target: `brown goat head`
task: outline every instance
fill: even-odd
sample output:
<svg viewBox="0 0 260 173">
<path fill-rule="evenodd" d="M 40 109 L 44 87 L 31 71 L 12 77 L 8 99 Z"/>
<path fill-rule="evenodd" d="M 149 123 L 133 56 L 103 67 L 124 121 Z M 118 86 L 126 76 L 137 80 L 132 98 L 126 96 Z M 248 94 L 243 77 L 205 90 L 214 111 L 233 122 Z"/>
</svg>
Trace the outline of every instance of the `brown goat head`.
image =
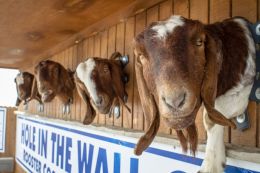
<svg viewBox="0 0 260 173">
<path fill-rule="evenodd" d="M 187 151 L 187 144 L 189 141 L 191 152 L 195 153 L 197 146 L 197 132 L 195 124 L 195 120 L 197 112 L 203 101 L 204 104 L 212 121 L 222 125 L 228 125 L 234 127 L 234 123 L 227 119 L 220 113 L 214 109 L 214 102 L 217 92 L 217 78 L 219 73 L 221 58 L 217 53 L 221 46 L 207 31 L 201 22 L 194 20 L 186 19 L 180 16 L 173 16 L 165 21 L 154 22 L 135 38 L 135 54 L 137 58 L 136 63 L 136 72 L 138 88 L 143 109 L 145 116 L 157 122 L 152 122 L 146 134 L 140 139 L 136 149 L 136 154 L 141 154 L 144 149 L 149 146 L 157 132 L 159 125 L 158 117 L 161 116 L 164 122 L 170 128 L 175 129 L 180 140 L 183 150 Z M 187 137 L 182 133 L 185 128 L 187 132 Z"/>
<path fill-rule="evenodd" d="M 45 61 L 42 61 L 38 63 L 38 64 L 35 68 L 35 75 L 38 89 L 41 95 L 41 98 L 43 102 L 49 102 L 53 100 L 56 95 L 61 100 L 63 104 L 67 104 L 73 101 L 73 91 L 75 87 L 73 76 L 74 72 L 69 71 L 71 70 L 66 70 L 62 65 L 56 62 L 48 60 Z"/>
<path fill-rule="evenodd" d="M 122 66 L 119 60 L 115 60 L 116 57 L 121 56 L 117 51 L 116 53 L 112 55 L 112 59 L 93 58 L 89 58 L 84 62 L 80 63 L 76 69 L 75 80 L 77 88 L 79 94 L 86 104 L 88 109 L 85 117 L 84 124 L 90 124 L 93 120 L 95 116 L 94 109 L 100 113 L 105 114 L 111 113 L 114 106 L 118 106 L 120 101 L 124 105 L 127 99 L 127 94 L 125 91 L 125 84 L 123 81 L 124 74 Z"/>
<path fill-rule="evenodd" d="M 16 106 L 19 106 L 22 101 L 24 101 L 24 105 L 25 104 L 30 101 L 30 100 L 35 99 L 41 103 L 42 103 L 40 97 L 39 93 L 36 87 L 38 86 L 34 85 L 33 84 L 35 79 L 33 75 L 34 74 L 32 74 L 28 72 L 20 72 L 15 78 L 15 80 L 14 80 L 16 84 L 17 93 L 18 97 L 17 96 Z"/>
</svg>

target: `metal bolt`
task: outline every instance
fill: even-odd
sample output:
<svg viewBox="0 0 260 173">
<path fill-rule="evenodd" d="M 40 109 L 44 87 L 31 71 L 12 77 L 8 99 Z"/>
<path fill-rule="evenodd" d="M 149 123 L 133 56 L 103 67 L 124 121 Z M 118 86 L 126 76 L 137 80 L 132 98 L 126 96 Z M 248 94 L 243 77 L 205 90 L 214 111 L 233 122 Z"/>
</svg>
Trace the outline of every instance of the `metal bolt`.
<svg viewBox="0 0 260 173">
<path fill-rule="evenodd" d="M 255 95 L 257 99 L 260 99 L 260 88 L 257 88 L 255 92 Z"/>
<path fill-rule="evenodd" d="M 245 121 L 245 116 L 246 118 L 245 113 L 242 114 L 236 117 L 237 122 L 241 124 L 242 123 Z"/>
<path fill-rule="evenodd" d="M 260 25 L 259 23 L 256 27 L 256 33 L 259 37 L 260 35 Z"/>
</svg>

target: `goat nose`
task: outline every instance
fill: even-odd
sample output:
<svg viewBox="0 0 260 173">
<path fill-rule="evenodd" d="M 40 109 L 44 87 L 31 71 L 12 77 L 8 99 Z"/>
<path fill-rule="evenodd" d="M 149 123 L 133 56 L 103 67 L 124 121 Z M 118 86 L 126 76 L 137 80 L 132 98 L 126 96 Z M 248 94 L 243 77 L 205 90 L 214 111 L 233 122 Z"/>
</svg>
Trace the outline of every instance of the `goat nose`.
<svg viewBox="0 0 260 173">
<path fill-rule="evenodd" d="M 163 96 L 162 99 L 163 103 L 170 109 L 181 109 L 183 106 L 185 102 L 186 97 L 186 93 L 185 92 L 181 92 L 181 93 L 176 94 L 173 96 Z"/>
<path fill-rule="evenodd" d="M 101 105 L 103 101 L 102 97 L 100 97 L 95 101 L 96 105 Z"/>
</svg>

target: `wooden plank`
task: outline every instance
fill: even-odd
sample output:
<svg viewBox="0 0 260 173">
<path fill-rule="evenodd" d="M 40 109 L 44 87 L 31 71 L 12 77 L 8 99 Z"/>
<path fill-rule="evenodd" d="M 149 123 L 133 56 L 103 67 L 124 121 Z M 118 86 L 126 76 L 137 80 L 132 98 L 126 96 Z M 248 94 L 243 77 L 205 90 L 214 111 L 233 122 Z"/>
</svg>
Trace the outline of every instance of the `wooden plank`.
<svg viewBox="0 0 260 173">
<path fill-rule="evenodd" d="M 258 16 L 257 18 L 259 19 L 257 19 L 259 22 L 260 18 L 260 0 L 257 1 L 257 2 Z"/>
<path fill-rule="evenodd" d="M 77 64 L 78 62 L 77 58 L 77 54 L 78 50 L 77 49 L 77 45 L 73 45 L 72 50 L 72 56 L 74 69 L 76 69 Z M 76 121 L 76 116 L 77 110 L 76 112 L 77 107 L 77 103 L 76 105 L 77 101 L 76 103 L 77 95 L 78 95 L 76 91 L 74 95 L 73 105 L 74 109 L 73 107 L 72 112 L 73 110 L 71 118 L 72 121 Z"/>
<path fill-rule="evenodd" d="M 154 7 L 147 10 L 147 23 L 148 25 L 153 22 L 155 22 L 159 20 L 159 5 L 155 6 Z M 167 8 L 169 9 L 169 7 L 165 7 L 165 3 L 163 3 L 163 6 L 161 3 L 160 8 L 160 13 L 161 13 L 160 17 L 165 18 L 167 18 L 164 16 L 166 16 L 162 11 L 165 9 L 163 8 Z M 144 129 L 147 129 L 149 126 L 148 122 L 145 119 L 144 125 Z M 160 128 L 164 128 L 165 126 L 161 124 Z M 170 14 L 170 13 L 168 10 L 168 14 Z M 168 2 L 167 0 L 166 2 Z"/>
<path fill-rule="evenodd" d="M 230 4 L 231 6 L 230 0 L 210 0 L 210 12 L 209 10 L 210 16 L 209 14 L 210 18 L 209 19 L 210 23 L 215 23 L 213 22 L 221 21 L 225 19 L 230 17 L 231 12 L 230 9 Z"/>
<path fill-rule="evenodd" d="M 68 69 L 73 71 L 74 70 L 73 63 L 73 56 L 72 58 L 73 51 L 72 53 L 73 49 L 73 46 L 70 46 L 68 49 L 68 53 L 67 57 L 68 55 L 68 59 L 67 61 L 68 65 L 67 67 Z M 72 117 L 75 112 L 75 106 L 74 101 L 70 106 L 70 113 L 68 117 L 68 121 L 69 119 L 71 122 L 72 118 Z M 74 89 L 73 96 L 73 100 L 75 96 L 75 93 L 76 89 Z"/>
<path fill-rule="evenodd" d="M 190 0 L 190 18 L 195 20 L 199 20 L 204 23 L 208 23 L 208 0 Z"/>
<path fill-rule="evenodd" d="M 242 16 L 248 19 L 249 21 L 254 22 L 256 21 L 257 17 L 257 1 L 255 0 L 232 0 L 232 16 Z"/>
<path fill-rule="evenodd" d="M 59 101 L 61 100 L 57 98 L 58 102 L 58 106 L 57 107 L 59 112 L 58 117 L 58 119 L 62 119 L 63 115 L 62 114 L 62 107 L 63 105 L 61 101 Z M 64 64 L 62 63 L 63 61 L 64 52 L 63 51 L 59 53 L 58 63 Z M 44 108 L 45 110 L 45 107 Z"/>
<path fill-rule="evenodd" d="M 68 49 L 69 48 L 65 49 L 64 54 L 64 67 L 67 71 L 68 67 L 68 62 L 69 62 L 68 58 L 69 54 Z M 67 121 L 68 120 L 70 119 L 71 113 L 71 112 L 68 114 L 63 115 L 63 119 Z"/>
<path fill-rule="evenodd" d="M 96 57 L 100 57 L 100 44 L 101 46 L 100 41 L 100 35 L 98 32 L 95 36 L 94 34 L 94 52 L 93 56 Z M 93 123 L 97 124 L 98 123 L 99 115 L 100 117 L 99 112 L 96 112 L 96 116 L 94 120 L 93 119 Z"/>
<path fill-rule="evenodd" d="M 247 130 L 242 132 L 237 130 L 231 130 L 231 140 L 232 144 L 241 145 L 251 147 L 256 147 L 256 122 L 257 124 L 256 117 L 256 103 L 251 101 L 248 107 L 250 123 L 250 128 Z"/>
<path fill-rule="evenodd" d="M 256 120 L 257 124 L 256 122 L 257 130 L 257 147 L 260 148 L 260 104 L 257 104 L 257 122 Z"/>
<path fill-rule="evenodd" d="M 101 37 L 101 45 L 99 46 L 101 46 L 100 50 L 101 48 L 101 52 L 100 57 L 102 58 L 106 58 L 104 59 L 108 58 L 107 52 L 108 48 L 108 32 L 106 29 L 105 31 L 103 31 L 100 33 Z M 104 114 L 99 114 L 99 116 L 98 123 L 102 125 L 106 124 L 106 116 L 109 116 Z"/>
<path fill-rule="evenodd" d="M 175 15 L 180 15 L 184 17 L 189 18 L 190 14 L 190 10 L 189 9 L 190 5 L 190 1 L 188 0 L 173 0 L 173 11 Z"/>
<path fill-rule="evenodd" d="M 86 56 L 87 56 L 88 46 L 88 41 L 86 38 L 83 42 L 83 48 L 82 52 L 83 51 L 82 53 L 83 55 L 80 59 L 78 63 L 79 63 L 83 62 Z M 80 112 L 81 116 L 81 122 L 83 122 L 87 111 L 87 108 L 83 100 L 80 98 L 81 110 L 81 114 Z M 75 88 L 75 95 L 79 95 L 78 94 L 76 90 Z"/>
<path fill-rule="evenodd" d="M 76 112 L 75 110 L 76 116 L 76 121 L 82 122 L 81 117 L 81 99 L 79 95 L 77 93 L 75 96 Z M 81 42 L 77 44 L 77 57 L 76 55 L 77 61 L 77 65 L 80 62 L 83 57 L 83 43 Z"/>
<path fill-rule="evenodd" d="M 219 21 L 221 21 L 227 18 L 231 17 L 231 9 L 230 11 L 231 4 L 229 0 L 210 0 L 210 1 L 209 22 L 212 23 Z M 230 127 L 225 127 L 224 138 L 225 143 L 229 143 L 231 139 L 230 135 L 231 131 Z M 221 13 L 218 12 L 222 11 L 221 12 Z"/>
<path fill-rule="evenodd" d="M 124 51 L 125 45 L 124 46 L 125 41 L 124 43 L 125 35 L 125 24 L 126 23 L 122 22 L 118 24 L 117 23 L 116 30 L 116 51 L 120 52 L 123 56 L 125 53 Z M 123 113 L 125 108 L 121 105 L 120 108 L 120 116 L 118 118 L 114 118 L 114 126 L 122 127 L 123 125 Z"/>
<path fill-rule="evenodd" d="M 197 19 L 205 23 L 208 23 L 208 0 L 191 0 L 190 3 L 190 18 L 193 19 Z M 203 117 L 202 113 L 203 113 L 202 107 L 198 112 L 195 123 L 196 123 L 197 128 L 198 132 L 198 138 L 200 142 L 205 140 L 206 138 L 206 133 L 204 127 L 203 121 Z"/>
<path fill-rule="evenodd" d="M 250 102 L 248 106 L 249 113 L 249 117 L 251 125 L 250 129 L 247 130 L 243 132 L 239 132 L 238 130 L 231 130 L 231 141 L 233 144 L 249 146 L 250 147 L 254 147 L 257 145 L 256 142 L 256 133 L 257 129 L 256 126 L 257 121 L 256 114 L 256 103 Z M 252 22 L 255 22 L 257 18 L 257 2 L 254 0 L 242 1 L 244 0 L 233 0 L 232 3 L 232 16 L 242 16 L 246 18 Z"/>
<path fill-rule="evenodd" d="M 140 100 L 139 95 L 137 88 L 136 76 L 134 74 L 134 100 L 133 117 L 133 129 L 139 130 L 143 130 L 144 128 L 144 115 L 142 109 Z M 143 12 L 137 15 L 136 16 L 135 35 L 136 35 L 143 31 L 146 25 L 146 14 L 147 13 Z"/>
<path fill-rule="evenodd" d="M 147 10 L 147 20 L 146 18 L 147 22 L 147 25 L 152 24 L 150 23 L 158 21 L 159 17 L 159 6 L 157 6 L 159 5 L 155 6 Z"/>
<path fill-rule="evenodd" d="M 112 54 L 113 53 L 115 52 L 116 46 L 115 48 L 116 44 L 116 25 L 111 27 L 110 27 L 108 31 L 108 56 L 109 58 Z M 114 116 L 112 115 L 111 117 L 107 116 L 106 117 L 106 125 L 111 126 L 114 124 Z"/>
<path fill-rule="evenodd" d="M 165 20 L 169 18 L 173 13 L 173 8 L 172 10 L 173 5 L 173 1 L 172 0 L 168 0 L 163 2 L 159 5 L 159 19 L 161 20 Z"/>
<path fill-rule="evenodd" d="M 53 113 L 54 117 L 52 118 L 57 118 L 58 114 L 57 108 L 58 104 L 57 98 L 54 98 L 54 99 L 53 103 L 54 101 L 53 105 L 54 103 L 53 108 Z M 58 56 L 56 53 L 52 58 L 53 61 L 57 61 L 58 57 Z"/>
<path fill-rule="evenodd" d="M 125 87 L 126 91 L 128 95 L 128 99 L 126 105 L 130 108 L 132 112 L 130 114 L 125 108 L 123 111 L 123 127 L 129 129 L 133 127 L 133 103 L 134 84 L 134 82 L 133 80 L 135 75 L 134 70 L 134 57 L 132 47 L 132 41 L 134 37 L 135 25 L 135 19 L 133 16 L 126 21 L 125 28 L 125 55 L 126 53 L 129 57 L 129 64 L 125 67 L 125 71 L 128 75 L 129 76 L 129 80 Z"/>
</svg>

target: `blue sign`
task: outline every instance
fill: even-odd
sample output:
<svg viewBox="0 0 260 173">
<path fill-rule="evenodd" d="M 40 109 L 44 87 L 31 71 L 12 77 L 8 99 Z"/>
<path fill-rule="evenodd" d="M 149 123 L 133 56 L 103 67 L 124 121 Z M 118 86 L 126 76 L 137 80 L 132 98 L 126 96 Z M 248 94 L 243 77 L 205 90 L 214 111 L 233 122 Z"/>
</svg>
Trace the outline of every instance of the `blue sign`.
<svg viewBox="0 0 260 173">
<path fill-rule="evenodd" d="M 174 149 L 169 145 L 154 143 L 139 157 L 133 154 L 133 149 L 137 141 L 136 139 L 104 132 L 100 130 L 94 130 L 86 126 L 82 126 L 78 124 L 74 124 L 63 121 L 49 120 L 18 115 L 17 122 L 17 133 L 16 160 L 27 172 L 34 173 L 102 173 L 143 173 L 147 172 L 152 173 L 194 173 L 198 171 L 202 161 L 200 153 L 197 158 L 181 154 L 181 149 Z M 227 173 L 259 173 L 260 165 L 253 163 L 249 163 L 244 161 L 236 160 L 237 165 L 228 165 L 225 171 Z"/>
</svg>

